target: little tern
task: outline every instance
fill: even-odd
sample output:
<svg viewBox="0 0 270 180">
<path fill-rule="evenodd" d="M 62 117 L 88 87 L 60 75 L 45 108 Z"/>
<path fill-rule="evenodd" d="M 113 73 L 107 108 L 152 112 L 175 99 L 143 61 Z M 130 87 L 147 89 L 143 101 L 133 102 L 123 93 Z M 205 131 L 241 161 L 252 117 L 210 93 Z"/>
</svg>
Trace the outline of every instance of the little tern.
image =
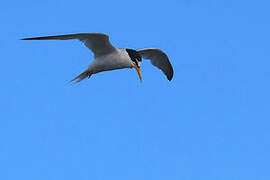
<svg viewBox="0 0 270 180">
<path fill-rule="evenodd" d="M 152 64 L 162 70 L 165 75 L 166 75 L 168 80 L 171 81 L 173 76 L 173 69 L 168 57 L 162 50 L 155 48 L 149 48 L 136 50 L 125 48 L 116 48 L 110 43 L 108 35 L 101 33 L 80 33 L 76 34 L 71 34 L 63 35 L 49 36 L 26 38 L 21 39 L 24 40 L 62 40 L 77 39 L 84 43 L 86 47 L 87 47 L 92 51 L 94 55 L 94 59 L 85 71 L 70 81 L 77 83 L 86 78 L 87 76 L 88 78 L 92 75 L 100 72 L 119 69 L 126 68 L 135 68 L 142 83 L 142 80 L 140 68 L 142 60 L 142 58 L 151 60 Z"/>
</svg>

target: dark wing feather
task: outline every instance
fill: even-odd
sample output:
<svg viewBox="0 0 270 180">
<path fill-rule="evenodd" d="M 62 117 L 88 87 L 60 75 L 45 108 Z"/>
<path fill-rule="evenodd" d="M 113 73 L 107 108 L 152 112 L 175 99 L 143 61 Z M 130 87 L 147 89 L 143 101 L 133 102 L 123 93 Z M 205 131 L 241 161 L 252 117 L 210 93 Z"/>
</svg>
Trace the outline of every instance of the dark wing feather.
<svg viewBox="0 0 270 180">
<path fill-rule="evenodd" d="M 171 81 L 174 73 L 173 70 L 172 66 L 169 60 L 167 55 L 162 51 L 160 49 L 152 48 L 145 48 L 147 49 L 143 49 L 137 50 L 144 59 L 150 59 L 152 64 L 162 70 L 165 75 L 166 75 L 168 80 Z"/>
</svg>

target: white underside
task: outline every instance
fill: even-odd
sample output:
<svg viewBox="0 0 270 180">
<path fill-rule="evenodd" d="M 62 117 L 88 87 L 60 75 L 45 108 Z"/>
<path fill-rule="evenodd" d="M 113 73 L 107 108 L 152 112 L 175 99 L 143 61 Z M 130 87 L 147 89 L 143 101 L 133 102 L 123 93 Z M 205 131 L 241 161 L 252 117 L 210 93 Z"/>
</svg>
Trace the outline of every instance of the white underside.
<svg viewBox="0 0 270 180">
<path fill-rule="evenodd" d="M 88 68 L 89 71 L 93 74 L 104 71 L 119 69 L 126 68 L 132 68 L 133 66 L 133 62 L 130 58 L 128 54 L 125 49 L 118 49 L 112 53 L 97 57 L 92 61 Z"/>
</svg>

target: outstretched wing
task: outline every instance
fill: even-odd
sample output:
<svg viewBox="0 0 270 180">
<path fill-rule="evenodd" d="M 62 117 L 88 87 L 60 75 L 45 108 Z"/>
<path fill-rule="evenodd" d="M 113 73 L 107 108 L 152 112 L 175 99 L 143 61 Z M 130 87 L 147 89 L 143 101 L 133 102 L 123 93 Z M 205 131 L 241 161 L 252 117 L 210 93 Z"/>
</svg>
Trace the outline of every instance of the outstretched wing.
<svg viewBox="0 0 270 180">
<path fill-rule="evenodd" d="M 167 55 L 162 51 L 160 49 L 152 48 L 147 48 L 145 49 L 135 50 L 140 53 L 141 56 L 145 59 L 150 59 L 152 64 L 162 70 L 165 75 L 166 75 L 168 80 L 171 81 L 173 76 L 173 69 L 171 64 L 169 60 Z"/>
<path fill-rule="evenodd" d="M 77 34 L 60 35 L 52 36 L 37 37 L 29 38 L 25 38 L 21 40 L 62 40 L 77 39 L 81 41 L 93 52 L 95 57 L 101 56 L 112 52 L 116 50 L 117 49 L 113 46 L 112 45 L 109 40 L 109 36 L 105 34 L 99 33 L 81 33 Z"/>
</svg>

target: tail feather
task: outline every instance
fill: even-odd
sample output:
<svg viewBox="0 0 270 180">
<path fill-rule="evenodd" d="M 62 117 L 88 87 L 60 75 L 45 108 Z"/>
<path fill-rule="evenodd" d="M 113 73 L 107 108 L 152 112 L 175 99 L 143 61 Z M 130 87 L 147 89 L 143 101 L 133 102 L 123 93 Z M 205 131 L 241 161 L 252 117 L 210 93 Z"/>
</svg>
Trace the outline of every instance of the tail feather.
<svg viewBox="0 0 270 180">
<path fill-rule="evenodd" d="M 76 84 L 77 83 L 81 81 L 87 77 L 89 78 L 92 74 L 91 75 L 90 71 L 87 70 L 85 71 L 70 81 L 69 82 L 69 83 L 74 82 L 74 80 Z M 75 80 L 76 80 L 78 81 L 75 81 Z"/>
</svg>

